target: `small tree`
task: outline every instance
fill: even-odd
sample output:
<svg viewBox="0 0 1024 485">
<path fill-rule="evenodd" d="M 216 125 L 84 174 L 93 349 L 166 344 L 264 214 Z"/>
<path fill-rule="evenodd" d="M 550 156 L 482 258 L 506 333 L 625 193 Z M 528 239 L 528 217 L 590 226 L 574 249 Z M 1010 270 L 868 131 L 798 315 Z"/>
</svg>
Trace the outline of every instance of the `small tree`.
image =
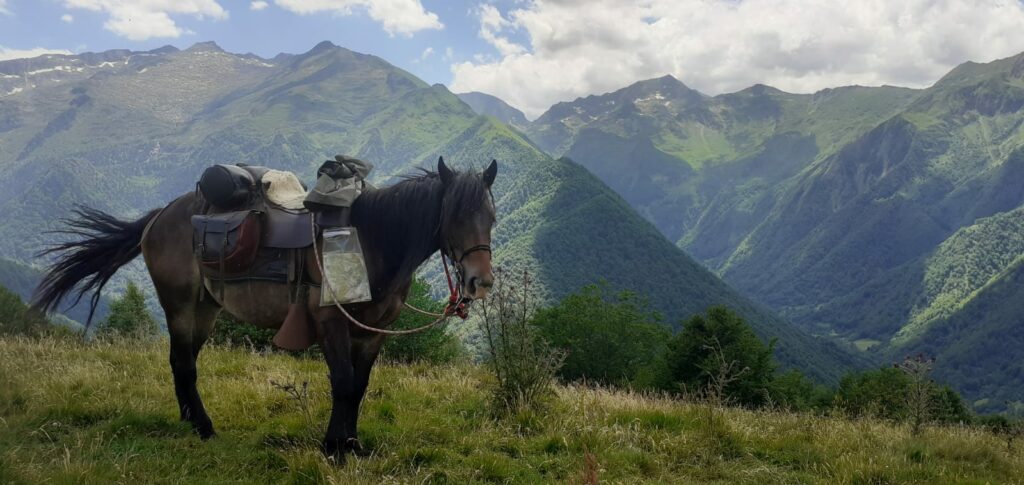
<svg viewBox="0 0 1024 485">
<path fill-rule="evenodd" d="M 723 307 L 713 307 L 704 315 L 697 315 L 686 322 L 682 331 L 670 340 L 666 359 L 669 377 L 676 388 L 682 391 L 716 395 L 719 401 L 729 401 L 744 405 L 761 405 L 767 402 L 775 366 L 772 356 L 773 343 L 766 345 L 760 341 L 743 319 L 733 312 Z"/>
<path fill-rule="evenodd" d="M 904 397 L 908 414 L 912 425 L 913 434 L 919 434 L 921 427 L 929 420 L 932 413 L 933 399 L 933 389 L 934 385 L 929 376 L 934 365 L 934 358 L 929 358 L 921 354 L 913 357 L 908 356 L 901 362 L 893 365 L 908 377 L 908 385 L 905 391 Z"/>
<path fill-rule="evenodd" d="M 553 391 L 552 387 L 557 372 L 564 358 L 564 354 L 546 343 L 529 323 L 536 309 L 536 303 L 530 275 L 526 272 L 512 285 L 504 281 L 503 273 L 499 269 L 496 273 L 496 283 L 489 297 L 481 303 L 482 322 L 488 359 L 487 364 L 497 381 L 493 391 L 493 396 L 501 411 L 512 412 L 540 407 Z"/>
<path fill-rule="evenodd" d="M 440 364 L 453 362 L 465 356 L 465 352 L 459 339 L 446 330 L 445 324 L 440 324 L 417 333 L 389 337 L 383 347 L 384 356 L 390 360 L 406 363 L 420 361 Z M 444 304 L 430 298 L 427 284 L 415 278 L 407 299 L 408 303 L 417 308 L 437 313 L 444 311 Z M 407 329 L 420 327 L 433 321 L 434 317 L 405 309 L 393 326 L 394 329 Z"/>
<path fill-rule="evenodd" d="M 150 338 L 159 334 L 158 326 L 146 308 L 144 294 L 133 282 L 129 282 L 123 296 L 111 303 L 109 316 L 102 322 L 97 330 L 97 336 L 104 337 Z"/>
<path fill-rule="evenodd" d="M 0 287 L 0 335 L 38 335 L 46 331 L 51 326 L 43 315 L 27 306 L 18 295 L 1 286 Z"/>
<path fill-rule="evenodd" d="M 539 310 L 531 321 L 552 346 L 565 352 L 566 358 L 558 376 L 568 380 L 585 379 L 604 383 L 648 387 L 657 379 L 654 363 L 659 363 L 670 333 L 661 323 L 660 315 L 648 310 L 646 304 L 631 293 L 625 291 L 614 298 L 607 297 L 603 286 L 592 285 L 566 297 L 556 306 Z"/>
</svg>

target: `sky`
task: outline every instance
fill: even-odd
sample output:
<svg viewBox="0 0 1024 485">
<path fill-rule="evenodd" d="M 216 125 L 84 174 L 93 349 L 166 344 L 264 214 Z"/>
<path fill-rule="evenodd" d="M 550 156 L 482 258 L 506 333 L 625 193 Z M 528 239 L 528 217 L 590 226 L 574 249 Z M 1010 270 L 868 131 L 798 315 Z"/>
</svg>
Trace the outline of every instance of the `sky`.
<svg viewBox="0 0 1024 485">
<path fill-rule="evenodd" d="M 689 86 L 710 95 L 736 91 L 760 82 L 791 92 L 810 92 L 846 84 L 925 87 L 964 61 L 986 62 L 1024 52 L 1024 0 L 638 0 L 499 0 L 493 1 L 379 0 L 0 0 L 0 59 L 30 57 L 50 52 L 73 53 L 121 48 L 147 50 L 170 44 L 180 48 L 211 39 L 227 51 L 271 57 L 281 52 L 302 53 L 324 39 L 355 51 L 377 55 L 431 83 L 444 83 L 454 92 L 480 91 L 496 95 L 534 119 L 554 103 L 615 90 L 640 80 L 671 74 Z"/>
</svg>

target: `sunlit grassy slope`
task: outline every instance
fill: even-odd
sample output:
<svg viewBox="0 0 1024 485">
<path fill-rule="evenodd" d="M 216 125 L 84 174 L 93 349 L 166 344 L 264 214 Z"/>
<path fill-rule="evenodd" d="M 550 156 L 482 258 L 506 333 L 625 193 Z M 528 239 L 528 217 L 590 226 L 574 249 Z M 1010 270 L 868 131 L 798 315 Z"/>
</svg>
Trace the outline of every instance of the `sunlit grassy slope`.
<svg viewBox="0 0 1024 485">
<path fill-rule="evenodd" d="M 247 482 L 354 483 L 581 482 L 587 469 L 585 455 L 593 454 L 592 470 L 602 482 L 713 483 L 1009 483 L 1024 477 L 1024 453 L 1006 451 L 1004 443 L 981 431 L 935 427 L 914 438 L 907 428 L 874 421 L 726 409 L 716 410 L 657 397 L 576 387 L 560 387 L 548 413 L 495 419 L 488 402 L 486 373 L 481 368 L 378 365 L 363 410 L 359 433 L 370 455 L 351 459 L 341 468 L 325 461 L 315 448 L 328 413 L 326 367 L 318 360 L 208 347 L 200 358 L 200 387 L 220 435 L 209 442 L 201 442 L 177 419 L 164 342 L 138 345 L 96 344 L 87 346 L 55 340 L 0 339 L 0 483 L 45 483 L 166 482 L 189 483 Z M 309 406 L 303 406 L 272 383 L 309 383 Z"/>
</svg>

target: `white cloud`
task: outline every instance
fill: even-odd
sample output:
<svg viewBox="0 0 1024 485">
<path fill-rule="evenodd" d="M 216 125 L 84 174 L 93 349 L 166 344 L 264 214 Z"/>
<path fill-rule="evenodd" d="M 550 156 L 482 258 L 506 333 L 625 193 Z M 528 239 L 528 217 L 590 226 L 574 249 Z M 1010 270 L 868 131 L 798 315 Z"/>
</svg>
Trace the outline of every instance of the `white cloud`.
<svg viewBox="0 0 1024 485">
<path fill-rule="evenodd" d="M 172 14 L 192 16 L 201 19 L 208 17 L 216 19 L 226 19 L 229 13 L 222 8 L 216 0 L 63 0 L 67 8 L 78 8 L 107 13 L 109 17 L 103 26 L 108 30 L 128 39 L 138 41 L 154 38 L 176 38 L 189 31 L 178 26 L 171 17 Z"/>
<path fill-rule="evenodd" d="M 11 15 L 10 11 L 7 7 L 7 0 L 0 0 L 0 15 Z"/>
<path fill-rule="evenodd" d="M 445 51 L 442 57 L 442 61 L 448 62 L 452 61 L 454 58 L 454 53 L 453 49 L 449 46 L 445 48 Z"/>
<path fill-rule="evenodd" d="M 440 21 L 438 15 L 425 9 L 419 0 L 274 0 L 278 6 L 298 14 L 311 14 L 323 12 L 331 12 L 337 15 L 347 16 L 352 14 L 356 8 L 365 8 L 370 18 L 382 24 L 385 31 L 390 35 L 400 34 L 405 36 L 409 36 L 417 31 L 433 29 L 438 30 L 443 29 L 444 25 Z"/>
<path fill-rule="evenodd" d="M 61 16 L 61 20 L 66 23 L 73 23 L 74 19 L 72 15 L 68 14 L 64 14 Z"/>
<path fill-rule="evenodd" d="M 48 54 L 55 54 L 72 55 L 71 51 L 60 49 L 49 49 L 40 47 L 29 49 L 13 49 L 2 46 L 0 46 L 0 61 L 23 58 L 30 58 Z"/>
<path fill-rule="evenodd" d="M 499 35 L 503 30 L 516 28 L 514 24 L 502 16 L 500 12 L 495 6 L 488 4 L 481 4 L 478 10 L 478 15 L 480 22 L 480 28 L 478 35 L 484 40 L 493 46 L 504 56 L 509 56 L 523 53 L 526 49 L 522 46 L 510 41 L 505 37 Z"/>
<path fill-rule="evenodd" d="M 491 5 L 480 6 L 481 36 L 502 53 L 499 59 L 480 58 L 452 65 L 454 92 L 481 91 L 497 95 L 534 117 L 556 102 L 617 89 L 639 80 L 670 74 L 708 95 L 733 91 L 761 82 L 792 92 L 812 92 L 826 87 L 851 84 L 926 86 L 958 64 L 968 60 L 983 62 L 1024 52 L 1024 3 L 1018 0 L 925 0 L 836 2 L 825 0 L 650 0 L 642 3 L 623 0 L 534 0 L 502 16 Z M 521 30 L 530 42 L 520 50 L 496 34 L 513 29 Z"/>
<path fill-rule="evenodd" d="M 434 53 L 434 51 L 432 47 L 427 47 L 422 53 L 420 57 L 420 60 L 424 60 L 426 59 Z"/>
<path fill-rule="evenodd" d="M 259 11 L 263 10 L 269 6 L 268 2 L 260 0 L 250 2 L 250 10 Z"/>
</svg>

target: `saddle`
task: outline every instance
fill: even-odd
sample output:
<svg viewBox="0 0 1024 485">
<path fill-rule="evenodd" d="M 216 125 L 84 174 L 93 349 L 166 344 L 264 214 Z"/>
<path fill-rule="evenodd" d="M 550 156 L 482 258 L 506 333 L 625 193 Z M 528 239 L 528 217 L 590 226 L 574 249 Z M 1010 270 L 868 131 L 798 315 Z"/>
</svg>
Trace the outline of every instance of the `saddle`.
<svg viewBox="0 0 1024 485">
<path fill-rule="evenodd" d="M 205 202 L 203 213 L 192 216 L 194 251 L 204 271 L 204 276 L 214 280 L 255 279 L 289 282 L 288 272 L 265 264 L 268 258 L 260 258 L 260 253 L 268 253 L 276 259 L 281 251 L 307 248 L 312 245 L 313 232 L 312 221 L 308 210 L 291 202 L 297 194 L 304 195 L 304 187 L 294 174 L 260 167 L 243 165 L 215 165 L 205 170 L 198 184 L 198 191 Z M 277 186 L 288 187 L 283 190 Z"/>
<path fill-rule="evenodd" d="M 306 349 L 313 343 L 316 335 L 307 310 L 307 292 L 309 287 L 318 285 L 309 280 L 305 265 L 304 249 L 312 247 L 315 227 L 348 226 L 351 199 L 332 205 L 331 193 L 321 190 L 326 182 L 319 180 L 317 189 L 307 194 L 305 187 L 294 174 L 262 167 L 239 164 L 235 165 L 215 165 L 206 169 L 197 184 L 197 194 L 203 202 L 201 213 L 192 216 L 193 236 L 193 249 L 203 276 L 219 285 L 222 299 L 225 284 L 253 280 L 270 281 L 289 284 L 289 314 L 274 339 L 276 346 L 292 350 Z M 325 177 L 325 168 L 333 161 L 329 161 L 320 168 L 321 179 Z"/>
</svg>

